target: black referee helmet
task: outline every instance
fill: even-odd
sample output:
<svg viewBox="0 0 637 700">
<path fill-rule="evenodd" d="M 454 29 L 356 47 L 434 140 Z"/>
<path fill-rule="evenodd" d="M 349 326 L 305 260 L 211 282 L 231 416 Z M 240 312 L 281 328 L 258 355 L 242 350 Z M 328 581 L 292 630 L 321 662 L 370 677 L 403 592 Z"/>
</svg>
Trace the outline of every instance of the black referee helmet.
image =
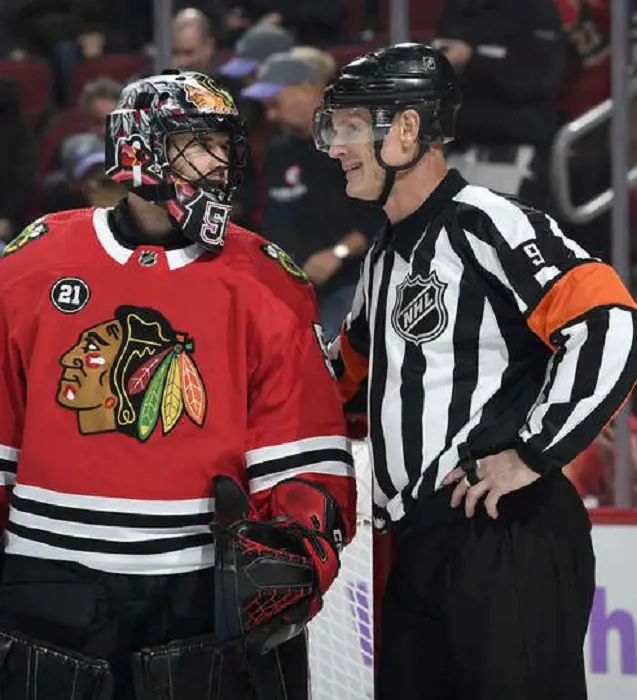
<svg viewBox="0 0 637 700">
<path fill-rule="evenodd" d="M 371 113 L 374 151 L 377 161 L 386 170 L 385 187 L 376 202 L 382 206 L 387 200 L 397 171 L 411 168 L 423 157 L 432 142 L 439 141 L 446 143 L 453 139 L 457 112 L 461 103 L 460 93 L 453 67 L 442 52 L 428 45 L 417 43 L 401 43 L 366 54 L 345 65 L 325 89 L 321 104 L 315 113 L 314 136 L 317 149 L 327 152 L 336 142 L 331 116 L 339 109 L 366 108 Z M 382 160 L 381 151 L 384 140 L 396 115 L 407 109 L 413 109 L 420 115 L 419 150 L 413 159 L 401 166 L 391 166 Z"/>
</svg>

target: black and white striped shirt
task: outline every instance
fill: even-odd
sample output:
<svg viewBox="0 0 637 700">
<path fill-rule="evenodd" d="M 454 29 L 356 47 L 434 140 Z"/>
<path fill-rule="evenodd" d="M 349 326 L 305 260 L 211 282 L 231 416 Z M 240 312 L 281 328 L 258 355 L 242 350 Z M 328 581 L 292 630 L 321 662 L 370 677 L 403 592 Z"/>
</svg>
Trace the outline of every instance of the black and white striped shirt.
<svg viewBox="0 0 637 700">
<path fill-rule="evenodd" d="M 452 171 L 416 212 L 385 230 L 365 259 L 354 305 L 332 350 L 344 397 L 349 400 L 361 385 L 367 386 L 367 407 L 374 474 L 374 505 L 394 521 L 400 520 L 415 501 L 439 489 L 446 475 L 466 456 L 478 458 L 513 447 L 531 468 L 541 472 L 562 467 L 584 449 L 623 403 L 637 377 L 636 304 L 611 267 L 595 259 L 562 233 L 551 217 L 481 187 L 468 185 L 456 171 Z"/>
</svg>

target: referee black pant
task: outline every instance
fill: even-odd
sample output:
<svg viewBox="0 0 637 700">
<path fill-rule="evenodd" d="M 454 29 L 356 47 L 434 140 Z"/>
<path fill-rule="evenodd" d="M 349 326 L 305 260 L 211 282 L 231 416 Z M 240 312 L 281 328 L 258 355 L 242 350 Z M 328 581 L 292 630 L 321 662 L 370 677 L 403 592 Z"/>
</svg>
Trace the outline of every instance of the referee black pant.
<svg viewBox="0 0 637 700">
<path fill-rule="evenodd" d="M 594 558 L 588 514 L 571 483 L 559 472 L 499 499 L 499 518 L 492 521 L 481 506 L 472 520 L 464 517 L 426 529 L 413 528 L 399 540 L 397 558 L 389 576 L 383 604 L 382 631 L 377 700 L 583 700 L 587 697 L 583 656 L 583 645 L 594 592 Z"/>
</svg>

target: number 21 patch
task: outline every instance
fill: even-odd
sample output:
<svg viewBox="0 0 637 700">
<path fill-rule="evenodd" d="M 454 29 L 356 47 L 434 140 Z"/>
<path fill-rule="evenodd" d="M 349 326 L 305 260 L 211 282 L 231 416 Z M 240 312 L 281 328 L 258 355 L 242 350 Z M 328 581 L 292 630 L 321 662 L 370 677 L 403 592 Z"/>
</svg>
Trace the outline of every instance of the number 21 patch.
<svg viewBox="0 0 637 700">
<path fill-rule="evenodd" d="M 79 312 L 85 307 L 89 300 L 91 295 L 88 284 L 80 278 L 74 277 L 64 277 L 59 279 L 51 286 L 50 297 L 51 302 L 56 309 L 65 314 L 73 314 Z"/>
</svg>

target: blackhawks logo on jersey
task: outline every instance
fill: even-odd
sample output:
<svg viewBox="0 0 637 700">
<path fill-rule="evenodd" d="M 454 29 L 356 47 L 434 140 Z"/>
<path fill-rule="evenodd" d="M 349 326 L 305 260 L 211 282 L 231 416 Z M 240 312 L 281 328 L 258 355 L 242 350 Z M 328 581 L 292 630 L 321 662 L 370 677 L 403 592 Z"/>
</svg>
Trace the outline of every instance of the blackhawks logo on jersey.
<svg viewBox="0 0 637 700">
<path fill-rule="evenodd" d="M 2 254 L 3 256 L 7 256 L 18 251 L 30 242 L 43 236 L 48 230 L 48 226 L 46 222 L 45 217 L 41 217 L 24 228 L 21 233 L 6 245 Z"/>
<path fill-rule="evenodd" d="M 205 420 L 207 404 L 206 390 L 193 356 L 195 342 L 186 334 L 175 331 L 165 317 L 155 309 L 121 305 L 115 312 L 114 317 L 91 327 L 81 333 L 76 343 L 59 358 L 63 368 L 56 400 L 62 406 L 77 412 L 80 434 L 93 434 L 117 431 L 146 442 L 161 422 L 163 436 L 169 434 L 184 416 L 198 426 L 202 426 Z"/>
<path fill-rule="evenodd" d="M 261 249 L 264 254 L 278 263 L 288 274 L 304 284 L 308 284 L 310 280 L 307 274 L 296 263 L 290 255 L 274 243 L 269 242 L 261 246 Z"/>
</svg>

